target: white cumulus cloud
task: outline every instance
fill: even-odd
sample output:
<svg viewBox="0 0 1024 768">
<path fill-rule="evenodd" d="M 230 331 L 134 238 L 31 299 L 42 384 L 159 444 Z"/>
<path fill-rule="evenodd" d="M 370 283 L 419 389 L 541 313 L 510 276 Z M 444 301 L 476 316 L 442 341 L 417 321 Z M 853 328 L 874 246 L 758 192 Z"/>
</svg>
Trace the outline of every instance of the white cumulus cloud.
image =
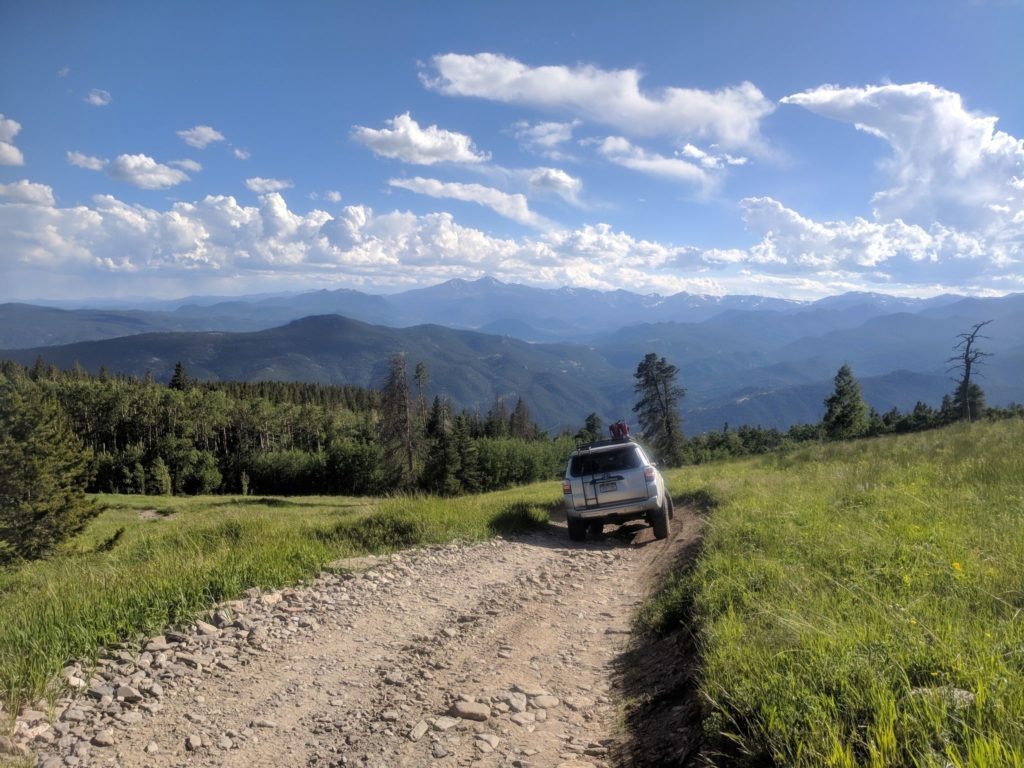
<svg viewBox="0 0 1024 768">
<path fill-rule="evenodd" d="M 444 182 L 434 179 L 416 177 L 411 179 L 391 179 L 389 185 L 436 198 L 446 198 L 475 203 L 490 208 L 502 216 L 531 227 L 546 228 L 551 224 L 530 209 L 526 197 L 521 194 L 510 194 L 485 185 L 448 182 Z"/>
<path fill-rule="evenodd" d="M 768 272 L 809 275 L 837 274 L 856 275 L 875 284 L 933 284 L 943 282 L 948 285 L 966 287 L 976 284 L 997 283 L 1008 271 L 1019 273 L 1024 265 L 1024 249 L 1021 245 L 987 238 L 979 233 L 963 231 L 938 223 L 925 227 L 898 219 L 882 222 L 857 217 L 849 221 L 816 221 L 803 216 L 769 197 L 741 200 L 746 226 L 762 239 L 740 256 L 735 251 L 723 252 L 725 258 L 717 259 L 715 253 L 705 254 L 708 263 L 744 263 Z"/>
<path fill-rule="evenodd" d="M 77 151 L 67 151 L 66 156 L 69 163 L 74 166 L 89 170 L 96 171 L 102 170 L 108 162 L 104 159 L 99 157 L 87 155 Z"/>
<path fill-rule="evenodd" d="M 52 188 L 44 184 L 34 183 L 24 179 L 10 184 L 0 184 L 0 197 L 13 202 L 39 206 L 54 206 L 55 204 Z"/>
<path fill-rule="evenodd" d="M 86 96 L 84 100 L 91 105 L 96 106 L 105 106 L 110 104 L 112 100 L 112 96 L 108 91 L 100 89 L 92 89 Z"/>
<path fill-rule="evenodd" d="M 783 98 L 782 103 L 801 106 L 816 114 L 847 123 L 888 143 L 894 153 L 885 165 L 892 186 L 877 193 L 873 200 L 877 216 L 882 220 L 903 219 L 926 225 L 936 220 L 962 228 L 985 229 L 1004 226 L 1024 211 L 1024 195 L 1013 179 L 1024 176 L 1024 141 L 996 129 L 997 118 L 971 112 L 965 108 L 960 95 L 931 84 L 917 83 L 845 88 L 825 86 Z"/>
<path fill-rule="evenodd" d="M 407 163 L 426 165 L 445 162 L 450 163 L 481 163 L 489 160 L 489 154 L 478 152 L 469 136 L 463 134 L 442 129 L 435 125 L 422 128 L 407 112 L 385 122 L 391 127 L 380 129 L 357 126 L 353 128 L 352 135 L 353 139 L 366 146 L 379 155 L 400 160 Z"/>
<path fill-rule="evenodd" d="M 636 239 L 603 225 L 521 239 L 497 238 L 479 230 L 459 225 L 450 213 L 442 212 L 420 216 L 398 211 L 377 214 L 365 206 L 347 206 L 335 216 L 316 209 L 304 215 L 291 211 L 279 193 L 261 195 L 258 206 L 242 206 L 231 196 L 210 196 L 194 202 L 179 202 L 162 211 L 100 194 L 89 205 L 64 208 L 0 204 L 0 250 L 11 255 L 3 270 L 16 263 L 21 274 L 47 273 L 57 269 L 82 281 L 108 282 L 112 274 L 144 286 L 149 281 L 176 280 L 176 285 L 208 285 L 217 280 L 253 285 L 270 276 L 276 281 L 288 276 L 311 280 L 374 287 L 428 284 L 455 277 L 491 275 L 503 280 L 545 285 L 581 285 L 597 288 L 625 287 L 635 290 L 681 290 L 707 280 L 656 273 L 674 257 L 671 247 Z"/>
<path fill-rule="evenodd" d="M 533 125 L 523 120 L 514 126 L 514 135 L 526 149 L 557 161 L 569 158 L 561 151 L 560 147 L 572 140 L 574 129 L 581 124 L 579 120 L 568 122 L 539 122 Z"/>
<path fill-rule="evenodd" d="M 713 180 L 707 171 L 699 165 L 679 157 L 668 157 L 647 151 L 633 144 L 624 137 L 606 137 L 598 146 L 598 153 L 613 163 L 642 173 L 690 183 L 703 187 L 709 186 Z"/>
<path fill-rule="evenodd" d="M 254 192 L 259 193 L 278 192 L 293 187 L 293 182 L 289 180 L 276 179 L 259 177 L 246 178 L 245 184 L 247 188 Z"/>
<path fill-rule="evenodd" d="M 533 170 L 529 175 L 529 183 L 533 189 L 555 193 L 573 205 L 579 205 L 579 195 L 582 189 L 582 182 L 579 178 L 575 177 L 560 169 L 555 168 L 541 167 Z"/>
<path fill-rule="evenodd" d="M 0 141 L 0 165 L 19 166 L 24 165 L 24 157 L 20 150 L 11 143 Z"/>
<path fill-rule="evenodd" d="M 15 120 L 6 117 L 0 112 L 0 165 L 20 166 L 25 164 L 22 152 L 13 144 L 14 137 L 21 131 L 21 124 Z"/>
<path fill-rule="evenodd" d="M 15 120 L 6 117 L 0 112 L 0 141 L 11 142 L 20 131 L 22 126 Z"/>
<path fill-rule="evenodd" d="M 338 203 L 342 201 L 342 197 L 341 193 L 335 190 L 329 190 L 324 193 L 324 198 L 330 202 L 334 203 Z"/>
<path fill-rule="evenodd" d="M 713 91 L 690 88 L 669 87 L 645 91 L 641 89 L 641 73 L 634 69 L 606 70 L 587 65 L 572 67 L 558 65 L 533 67 L 499 54 L 483 53 L 472 55 L 449 53 L 433 57 L 436 76 L 423 75 L 422 80 L 426 86 L 446 95 L 478 98 L 566 112 L 597 123 L 611 126 L 631 136 L 665 136 L 677 140 L 692 137 L 711 140 L 731 149 L 742 148 L 754 151 L 764 149 L 759 127 L 761 119 L 773 111 L 775 105 L 749 81 Z"/>
<path fill-rule="evenodd" d="M 878 281 L 919 282 L 929 274 L 954 285 L 997 284 L 1004 290 L 1020 290 L 1024 283 L 1024 163 L 1024 141 L 996 129 L 997 118 L 968 111 L 959 94 L 925 82 L 846 88 L 828 85 L 786 97 L 781 101 L 851 125 L 886 142 L 893 152 L 882 167 L 887 174 L 887 187 L 872 196 L 872 217 L 836 222 L 812 222 L 771 199 L 744 201 L 748 225 L 765 236 L 751 252 L 784 269 L 797 269 L 801 263 L 819 263 L 870 275 Z"/>
<path fill-rule="evenodd" d="M 692 144 L 686 144 L 679 153 L 680 156 L 694 160 L 706 169 L 721 169 L 727 166 L 737 166 L 744 165 L 748 162 L 748 158 L 741 156 L 734 156 L 728 153 L 717 153 L 713 151 L 705 151 Z"/>
<path fill-rule="evenodd" d="M 220 132 L 210 126 L 204 125 L 198 125 L 190 129 L 185 129 L 177 131 L 177 135 L 188 145 L 199 149 L 203 149 L 212 143 L 216 142 L 225 141 L 225 136 Z"/>
<path fill-rule="evenodd" d="M 177 167 L 189 172 L 200 172 L 202 169 L 202 165 L 197 161 L 190 159 L 182 159 L 180 160 L 175 160 L 169 161 L 170 165 Z"/>
<path fill-rule="evenodd" d="M 189 180 L 189 176 L 183 171 L 160 163 L 150 157 L 143 154 L 121 154 L 109 164 L 108 172 L 111 177 L 131 184 L 142 189 L 165 189 Z"/>
<path fill-rule="evenodd" d="M 232 151 L 234 155 L 237 159 L 243 160 L 247 160 L 251 157 L 251 153 L 247 150 L 235 147 Z"/>
</svg>

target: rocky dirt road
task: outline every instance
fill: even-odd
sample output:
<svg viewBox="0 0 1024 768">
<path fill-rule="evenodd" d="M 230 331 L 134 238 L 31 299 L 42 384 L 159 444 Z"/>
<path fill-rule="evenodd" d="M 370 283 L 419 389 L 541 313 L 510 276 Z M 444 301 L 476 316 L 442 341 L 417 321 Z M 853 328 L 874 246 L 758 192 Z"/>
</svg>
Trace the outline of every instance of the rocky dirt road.
<svg viewBox="0 0 1024 768">
<path fill-rule="evenodd" d="M 60 706 L 52 725 L 42 713 L 22 713 L 17 734 L 45 766 L 291 766 L 328 767 L 459 766 L 612 766 L 626 739 L 623 693 L 617 685 L 630 643 L 630 624 L 636 607 L 655 581 L 698 536 L 698 518 L 679 508 L 670 540 L 656 542 L 646 525 L 610 529 L 604 540 L 570 543 L 563 524 L 554 523 L 539 532 L 479 544 L 417 550 L 357 563 L 353 572 L 323 575 L 312 584 L 269 594 L 252 593 L 185 631 L 153 638 L 143 651 L 124 649 L 93 672 L 71 666 L 64 673 L 80 695 Z"/>
</svg>

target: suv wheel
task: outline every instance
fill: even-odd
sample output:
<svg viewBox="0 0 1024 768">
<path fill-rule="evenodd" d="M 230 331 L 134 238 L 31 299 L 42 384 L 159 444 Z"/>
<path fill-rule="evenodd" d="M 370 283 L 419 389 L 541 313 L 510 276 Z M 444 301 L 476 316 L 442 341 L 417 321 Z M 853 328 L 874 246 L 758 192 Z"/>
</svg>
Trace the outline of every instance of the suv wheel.
<svg viewBox="0 0 1024 768">
<path fill-rule="evenodd" d="M 667 539 L 669 532 L 669 523 L 668 502 L 663 502 L 662 506 L 648 514 L 648 520 L 653 530 L 655 538 L 659 540 Z"/>
<path fill-rule="evenodd" d="M 568 526 L 569 538 L 573 541 L 583 541 L 585 538 L 588 525 L 586 521 L 577 519 L 569 518 L 568 521 Z"/>
</svg>

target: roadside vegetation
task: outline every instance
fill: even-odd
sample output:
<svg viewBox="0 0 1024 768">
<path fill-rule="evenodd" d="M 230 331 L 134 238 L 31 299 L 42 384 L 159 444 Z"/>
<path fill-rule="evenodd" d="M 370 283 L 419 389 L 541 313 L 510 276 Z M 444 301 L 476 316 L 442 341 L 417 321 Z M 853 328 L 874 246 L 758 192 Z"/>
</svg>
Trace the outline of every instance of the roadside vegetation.
<svg viewBox="0 0 1024 768">
<path fill-rule="evenodd" d="M 65 445 L 72 436 L 88 454 L 87 492 L 162 495 L 378 495 L 419 490 L 446 496 L 495 490 L 560 476 L 573 441 L 567 436 L 551 437 L 535 426 L 526 401 L 498 398 L 486 412 L 457 411 L 445 397 L 428 397 L 429 377 L 424 365 L 418 365 L 410 386 L 402 355 L 391 360 L 391 372 L 383 390 L 297 382 L 198 382 L 180 364 L 169 384 L 104 373 L 94 377 L 78 367 L 63 372 L 41 362 L 30 368 L 0 360 L 0 385 L 20 396 L 0 400 L 0 420 L 32 421 L 23 403 L 43 402 L 66 423 Z"/>
<path fill-rule="evenodd" d="M 966 423 L 915 435 L 809 445 L 782 453 L 677 470 L 668 476 L 675 494 L 700 499 L 709 511 L 703 549 L 692 568 L 674 576 L 641 612 L 641 625 L 655 633 L 694 631 L 699 655 L 699 689 L 705 711 L 702 757 L 711 766 L 972 766 L 998 768 L 1024 765 L 1024 440 L 1024 420 L 1014 419 L 993 423 Z"/>
<path fill-rule="evenodd" d="M 454 539 L 473 541 L 546 523 L 551 507 L 562 503 L 556 483 L 545 483 L 509 491 L 451 499 L 423 496 L 401 496 L 383 499 L 331 497 L 273 498 L 99 496 L 106 510 L 49 557 L 0 570 L 0 694 L 11 712 L 15 705 L 60 693 L 52 687 L 63 666 L 75 658 L 93 659 L 101 647 L 132 640 L 182 624 L 218 602 L 236 597 L 249 587 L 275 588 L 309 579 L 337 559 L 421 545 L 443 544 Z"/>
</svg>

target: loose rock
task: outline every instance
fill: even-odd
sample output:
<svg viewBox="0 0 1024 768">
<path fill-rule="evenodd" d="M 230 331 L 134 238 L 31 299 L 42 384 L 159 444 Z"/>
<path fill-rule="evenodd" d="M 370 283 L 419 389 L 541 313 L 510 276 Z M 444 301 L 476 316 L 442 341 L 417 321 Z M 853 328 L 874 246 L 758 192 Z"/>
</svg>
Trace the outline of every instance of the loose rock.
<svg viewBox="0 0 1024 768">
<path fill-rule="evenodd" d="M 478 721 L 486 721 L 490 715 L 490 706 L 474 702 L 458 701 L 451 708 L 450 713 L 454 716 L 463 719 Z"/>
<path fill-rule="evenodd" d="M 101 747 L 110 747 L 115 743 L 114 734 L 112 729 L 105 729 L 94 736 L 91 741 L 92 744 Z"/>
<path fill-rule="evenodd" d="M 426 733 L 429 727 L 425 720 L 419 720 L 416 724 L 409 732 L 408 737 L 411 741 L 416 742 L 420 740 Z"/>
</svg>

